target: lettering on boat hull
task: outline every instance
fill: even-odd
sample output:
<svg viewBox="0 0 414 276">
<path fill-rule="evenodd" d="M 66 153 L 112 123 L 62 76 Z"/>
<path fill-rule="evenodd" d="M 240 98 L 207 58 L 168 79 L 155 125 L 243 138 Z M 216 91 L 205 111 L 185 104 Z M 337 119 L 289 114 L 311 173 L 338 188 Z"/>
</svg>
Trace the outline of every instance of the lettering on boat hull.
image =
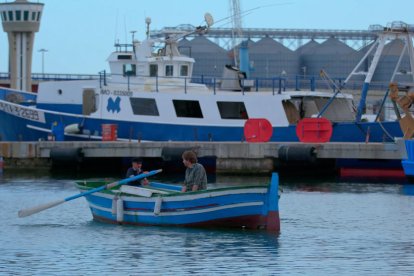
<svg viewBox="0 0 414 276">
<path fill-rule="evenodd" d="M 123 96 L 130 97 L 133 95 L 133 91 L 119 90 L 101 89 L 100 94 L 103 95 Z"/>
<path fill-rule="evenodd" d="M 44 123 L 46 122 L 45 119 L 44 112 L 43 112 L 36 110 L 31 109 L 16 105 L 8 104 L 4 102 L 0 102 L 0 110 L 13 115 L 19 117 L 33 121 Z"/>
</svg>

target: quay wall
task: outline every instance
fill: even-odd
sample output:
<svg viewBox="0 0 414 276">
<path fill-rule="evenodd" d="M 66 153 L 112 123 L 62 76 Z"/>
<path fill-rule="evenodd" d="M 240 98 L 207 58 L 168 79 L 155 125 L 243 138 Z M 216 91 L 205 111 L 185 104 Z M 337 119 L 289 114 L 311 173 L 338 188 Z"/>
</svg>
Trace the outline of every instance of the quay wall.
<svg viewBox="0 0 414 276">
<path fill-rule="evenodd" d="M 321 144 L 299 143 L 272 143 L 220 142 L 120 142 L 116 141 L 112 142 L 56 142 L 50 141 L 28 142 L 0 142 L 0 155 L 5 159 L 5 169 L 12 168 L 42 168 L 51 166 L 55 157 L 59 158 L 59 153 L 80 153 L 84 159 L 95 158 L 95 159 L 135 157 L 150 158 L 159 158 L 163 160 L 180 159 L 182 151 L 190 149 L 196 151 L 199 157 L 211 157 L 216 159 L 216 173 L 269 173 L 277 166 L 291 162 L 312 163 L 319 160 L 345 159 L 386 160 L 399 160 L 406 158 L 406 154 L 403 140 L 399 140 L 395 143 L 325 143 Z"/>
</svg>

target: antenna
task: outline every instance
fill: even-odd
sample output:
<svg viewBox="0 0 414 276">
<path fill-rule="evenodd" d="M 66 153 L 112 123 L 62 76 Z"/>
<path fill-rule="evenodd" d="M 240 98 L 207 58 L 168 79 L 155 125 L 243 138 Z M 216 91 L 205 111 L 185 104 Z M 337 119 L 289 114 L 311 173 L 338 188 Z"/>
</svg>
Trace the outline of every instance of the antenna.
<svg viewBox="0 0 414 276">
<path fill-rule="evenodd" d="M 134 36 L 137 31 L 135 30 L 131 31 L 130 32 L 132 36 L 132 45 L 134 42 Z"/>
<path fill-rule="evenodd" d="M 146 17 L 145 22 L 147 27 L 146 28 L 146 34 L 148 40 L 150 36 L 150 29 L 151 19 L 150 17 Z"/>
<path fill-rule="evenodd" d="M 127 45 L 127 31 L 126 20 L 126 16 L 124 16 L 124 26 L 125 38 L 125 42 Z"/>
<path fill-rule="evenodd" d="M 118 14 L 119 14 L 117 9 L 116 13 L 115 24 L 115 31 L 114 42 L 116 45 L 118 38 Z"/>
<path fill-rule="evenodd" d="M 134 30 L 129 32 L 132 34 L 132 48 L 135 55 L 136 52 L 134 39 L 134 36 L 137 31 Z"/>
</svg>

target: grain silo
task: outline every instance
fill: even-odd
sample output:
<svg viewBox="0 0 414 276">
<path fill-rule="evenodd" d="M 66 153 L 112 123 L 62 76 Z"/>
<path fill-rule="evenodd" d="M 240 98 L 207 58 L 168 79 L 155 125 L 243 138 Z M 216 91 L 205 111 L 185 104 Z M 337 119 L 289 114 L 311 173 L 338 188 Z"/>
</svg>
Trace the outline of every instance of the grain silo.
<svg viewBox="0 0 414 276">
<path fill-rule="evenodd" d="M 296 74 L 299 61 L 298 56 L 292 51 L 286 47 L 269 37 L 265 37 L 255 43 L 249 48 L 250 60 L 253 66 L 253 71 L 251 75 L 253 77 L 270 78 Z"/>
<path fill-rule="evenodd" d="M 342 42 L 334 38 L 330 38 L 319 45 L 313 47 L 302 52 L 301 57 L 301 64 L 300 66 L 301 70 L 300 74 L 307 76 L 319 76 L 319 74 L 322 69 L 329 74 L 332 78 L 345 77 L 351 72 L 360 59 L 360 54 L 356 51 Z"/>
<path fill-rule="evenodd" d="M 224 65 L 231 63 L 227 51 L 222 48 L 218 45 L 212 42 L 203 36 L 198 36 L 191 40 L 183 39 L 179 43 L 180 52 L 185 55 L 193 57 L 196 61 L 194 66 L 193 73 L 193 77 L 199 77 L 202 75 L 206 77 L 221 77 L 223 71 Z"/>
</svg>

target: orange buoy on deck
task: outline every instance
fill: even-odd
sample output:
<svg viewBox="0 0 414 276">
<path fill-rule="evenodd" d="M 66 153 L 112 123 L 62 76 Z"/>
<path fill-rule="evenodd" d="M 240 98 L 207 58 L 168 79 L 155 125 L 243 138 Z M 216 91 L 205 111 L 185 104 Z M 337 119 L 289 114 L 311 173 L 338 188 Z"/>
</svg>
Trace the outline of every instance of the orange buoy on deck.
<svg viewBox="0 0 414 276">
<path fill-rule="evenodd" d="M 270 139 L 273 133 L 273 129 L 271 123 L 266 119 L 260 118 L 256 118 L 254 119 L 249 119 L 245 122 L 244 129 L 244 135 L 247 142 L 268 142 Z"/>
<path fill-rule="evenodd" d="M 297 136 L 301 142 L 314 143 L 322 143 L 329 142 L 331 138 L 333 129 L 332 124 L 328 119 L 324 118 L 304 118 L 298 122 L 296 128 L 296 132 Z"/>
</svg>

